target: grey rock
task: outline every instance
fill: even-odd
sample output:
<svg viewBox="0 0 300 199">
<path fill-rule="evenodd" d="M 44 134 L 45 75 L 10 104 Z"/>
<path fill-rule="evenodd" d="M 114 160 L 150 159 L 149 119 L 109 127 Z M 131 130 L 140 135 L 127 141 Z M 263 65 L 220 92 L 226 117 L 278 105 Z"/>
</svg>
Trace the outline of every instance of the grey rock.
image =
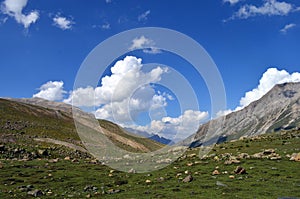
<svg viewBox="0 0 300 199">
<path fill-rule="evenodd" d="M 247 173 L 245 169 L 243 167 L 239 166 L 238 165 L 234 171 L 235 174 L 246 174 Z"/>
<path fill-rule="evenodd" d="M 189 182 L 191 182 L 193 179 L 194 178 L 190 175 L 189 175 L 185 177 L 182 181 L 186 183 Z"/>
<path fill-rule="evenodd" d="M 33 196 L 34 197 L 38 197 L 43 195 L 43 192 L 41 190 L 35 189 L 36 190 L 28 191 L 27 194 Z"/>
<path fill-rule="evenodd" d="M 122 190 L 116 189 L 117 190 L 113 189 L 109 189 L 107 192 L 107 194 L 115 194 L 120 192 Z"/>
</svg>

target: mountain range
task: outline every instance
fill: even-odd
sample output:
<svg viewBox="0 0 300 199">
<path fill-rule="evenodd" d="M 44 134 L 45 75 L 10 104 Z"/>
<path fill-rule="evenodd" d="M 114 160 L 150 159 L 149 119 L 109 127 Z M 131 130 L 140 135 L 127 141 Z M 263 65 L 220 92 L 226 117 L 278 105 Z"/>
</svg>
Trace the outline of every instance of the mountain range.
<svg viewBox="0 0 300 199">
<path fill-rule="evenodd" d="M 300 83 L 286 83 L 274 86 L 268 93 L 258 100 L 253 102 L 243 109 L 212 120 L 200 126 L 197 132 L 178 144 L 187 145 L 194 147 L 212 144 L 220 142 L 238 139 L 242 137 L 252 136 L 284 130 L 300 129 Z M 22 99 L 0 98 L 0 128 L 2 132 L 12 132 L 57 139 L 74 143 L 80 146 L 83 146 L 76 131 L 73 118 L 72 106 L 61 102 L 54 102 L 38 98 Z M 102 130 L 101 132 L 108 136 L 113 142 L 122 148 L 136 152 L 146 152 L 156 150 L 164 146 L 164 144 L 173 144 L 170 140 L 164 138 L 157 135 L 128 128 L 123 128 L 116 124 L 105 120 L 98 120 Z M 73 106 L 73 111 L 80 115 L 79 122 L 85 126 L 92 126 L 89 122 L 89 118 L 94 117 L 92 114 L 84 112 Z"/>
</svg>

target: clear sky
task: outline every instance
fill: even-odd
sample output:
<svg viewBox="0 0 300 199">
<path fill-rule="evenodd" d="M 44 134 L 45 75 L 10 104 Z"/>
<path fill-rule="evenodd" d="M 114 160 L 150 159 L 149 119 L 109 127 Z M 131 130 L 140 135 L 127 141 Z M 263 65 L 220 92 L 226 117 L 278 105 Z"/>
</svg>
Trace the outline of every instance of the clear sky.
<svg viewBox="0 0 300 199">
<path fill-rule="evenodd" d="M 300 2 L 296 0 L 193 0 L 186 1 L 178 0 L 167 1 L 149 0 L 88 0 L 1 0 L 0 27 L 0 97 L 29 98 L 34 95 L 47 98 L 41 92 L 53 87 L 54 96 L 48 96 L 48 99 L 69 102 L 76 74 L 81 64 L 90 51 L 101 42 L 113 35 L 129 29 L 144 27 L 160 27 L 172 29 L 183 33 L 194 39 L 204 47 L 216 64 L 224 81 L 227 98 L 227 110 L 233 110 L 246 105 L 268 91 L 273 84 L 284 81 L 299 81 L 300 61 L 299 62 L 300 44 Z M 186 63 L 171 57 L 164 63 L 160 53 L 154 54 L 136 52 L 126 59 L 124 55 L 119 60 L 123 61 L 119 67 L 131 67 L 130 63 L 143 64 L 155 57 L 163 64 L 178 68 Z M 150 86 L 148 94 L 153 92 L 151 104 L 147 108 L 152 107 L 155 96 L 161 107 L 166 107 L 167 112 L 178 104 L 172 97 L 171 92 L 164 88 L 154 89 Z M 203 113 L 209 113 L 209 100 L 204 100 L 203 111 L 186 113 L 201 119 L 207 116 Z M 104 117 L 109 111 L 103 107 L 108 103 L 99 94 L 98 114 Z M 172 124 L 181 116 L 173 114 L 171 110 L 169 114 L 164 113 L 159 120 L 164 116 L 164 123 Z M 140 116 L 140 124 L 145 125 L 146 118 L 138 110 L 136 114 Z M 203 94 L 196 93 L 198 97 L 208 98 L 207 90 L 203 89 Z M 120 77 L 120 74 L 115 74 L 108 69 L 107 77 Z M 148 73 L 137 70 L 137 74 L 148 76 Z M 162 74 L 158 75 L 153 83 L 158 83 Z M 193 76 L 193 71 L 185 71 L 187 76 Z M 106 86 L 103 85 L 99 92 L 104 92 Z M 162 73 L 166 68 L 160 67 Z M 113 86 L 107 82 L 106 87 Z M 164 105 L 164 101 L 171 106 Z"/>
</svg>

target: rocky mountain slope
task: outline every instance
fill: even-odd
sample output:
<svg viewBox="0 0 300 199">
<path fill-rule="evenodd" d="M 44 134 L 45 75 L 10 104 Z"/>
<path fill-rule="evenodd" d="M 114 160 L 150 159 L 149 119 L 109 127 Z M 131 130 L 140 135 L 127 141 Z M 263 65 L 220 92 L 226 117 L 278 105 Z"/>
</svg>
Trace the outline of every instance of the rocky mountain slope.
<svg viewBox="0 0 300 199">
<path fill-rule="evenodd" d="M 298 129 L 300 128 L 300 83 L 286 83 L 284 84 L 276 85 L 266 94 L 258 100 L 253 102 L 242 110 L 234 112 L 222 117 L 212 120 L 205 124 L 199 127 L 199 129 L 196 134 L 184 141 L 184 144 L 192 143 L 191 146 L 193 147 L 201 145 L 204 143 L 214 143 L 220 141 L 237 139 L 243 136 L 251 136 L 283 130 Z"/>
<path fill-rule="evenodd" d="M 32 138 L 51 138 L 46 140 L 56 140 L 78 145 L 79 146 L 84 147 L 77 133 L 72 115 L 72 106 L 64 103 L 53 102 L 37 98 L 33 98 L 31 99 L 0 99 L 0 139 L 12 134 L 16 134 L 25 136 Z M 136 152 L 146 152 L 159 149 L 164 145 L 161 144 L 146 138 L 138 137 L 126 131 L 119 126 L 110 122 L 103 120 L 98 120 L 101 127 L 100 133 L 106 134 L 112 141 L 120 147 L 129 151 Z M 85 126 L 89 126 L 89 118 L 93 117 L 92 115 L 75 108 L 76 109 L 76 113 L 80 115 L 79 119 L 81 124 Z"/>
</svg>

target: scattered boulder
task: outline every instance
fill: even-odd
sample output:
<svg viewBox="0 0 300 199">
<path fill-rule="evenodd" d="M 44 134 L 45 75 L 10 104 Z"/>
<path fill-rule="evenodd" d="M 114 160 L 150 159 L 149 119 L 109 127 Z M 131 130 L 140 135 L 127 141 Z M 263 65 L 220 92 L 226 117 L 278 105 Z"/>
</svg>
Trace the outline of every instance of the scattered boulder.
<svg viewBox="0 0 300 199">
<path fill-rule="evenodd" d="M 298 153 L 294 153 L 292 154 L 290 159 L 291 161 L 295 161 L 300 162 L 300 152 Z"/>
<path fill-rule="evenodd" d="M 251 158 L 260 159 L 265 159 L 276 160 L 280 160 L 281 158 L 281 156 L 280 155 L 276 153 L 274 149 L 266 149 L 261 152 L 257 153 L 256 153 L 250 156 Z"/>
<path fill-rule="evenodd" d="M 127 172 L 130 173 L 136 173 L 136 171 L 132 168 Z"/>
<path fill-rule="evenodd" d="M 66 160 L 70 160 L 72 159 L 68 156 L 67 156 L 63 159 Z"/>
<path fill-rule="evenodd" d="M 274 149 L 265 149 L 263 152 L 264 155 L 269 155 L 276 152 L 275 151 Z"/>
<path fill-rule="evenodd" d="M 114 189 L 109 189 L 107 192 L 107 194 L 113 194 L 118 193 L 122 190 L 116 189 L 117 190 Z"/>
<path fill-rule="evenodd" d="M 238 164 L 240 163 L 240 161 L 236 159 L 231 159 L 233 160 L 226 160 L 224 163 L 225 165 Z"/>
<path fill-rule="evenodd" d="M 241 153 L 237 155 L 236 159 L 240 160 L 243 159 L 249 159 L 250 157 L 251 156 L 247 153 Z"/>
<path fill-rule="evenodd" d="M 98 191 L 98 188 L 96 186 L 90 185 L 88 185 L 84 187 L 83 191 L 85 192 L 89 192 L 93 191 L 94 192 Z"/>
<path fill-rule="evenodd" d="M 190 175 L 189 175 L 185 177 L 182 181 L 186 183 L 189 182 L 191 182 L 193 179 L 194 178 Z"/>
<path fill-rule="evenodd" d="M 214 170 L 212 173 L 212 175 L 220 175 L 220 172 L 218 170 Z"/>
<path fill-rule="evenodd" d="M 219 160 L 220 162 L 220 159 L 217 155 L 216 157 L 215 155 L 214 160 L 218 162 Z"/>
<path fill-rule="evenodd" d="M 161 177 L 157 178 L 157 181 L 162 182 L 165 180 L 164 177 Z"/>
<path fill-rule="evenodd" d="M 238 165 L 234 171 L 235 174 L 246 174 L 247 173 L 245 169 L 243 167 L 239 166 Z"/>
<path fill-rule="evenodd" d="M 35 189 L 36 190 L 29 191 L 28 190 L 27 195 L 30 195 L 34 197 L 39 197 L 43 195 L 43 192 L 41 190 Z"/>
<path fill-rule="evenodd" d="M 236 177 L 234 175 L 230 175 L 229 177 L 230 179 L 234 179 Z"/>
<path fill-rule="evenodd" d="M 145 182 L 148 184 L 151 183 L 151 180 L 147 179 Z"/>
<path fill-rule="evenodd" d="M 177 173 L 176 176 L 177 179 L 179 177 L 182 176 L 182 173 Z"/>
<path fill-rule="evenodd" d="M 187 157 L 192 158 L 197 156 L 198 155 L 194 153 L 192 154 L 187 155 Z"/>
<path fill-rule="evenodd" d="M 38 149 L 38 154 L 42 156 L 47 156 L 48 155 L 48 151 L 44 149 Z"/>
</svg>

